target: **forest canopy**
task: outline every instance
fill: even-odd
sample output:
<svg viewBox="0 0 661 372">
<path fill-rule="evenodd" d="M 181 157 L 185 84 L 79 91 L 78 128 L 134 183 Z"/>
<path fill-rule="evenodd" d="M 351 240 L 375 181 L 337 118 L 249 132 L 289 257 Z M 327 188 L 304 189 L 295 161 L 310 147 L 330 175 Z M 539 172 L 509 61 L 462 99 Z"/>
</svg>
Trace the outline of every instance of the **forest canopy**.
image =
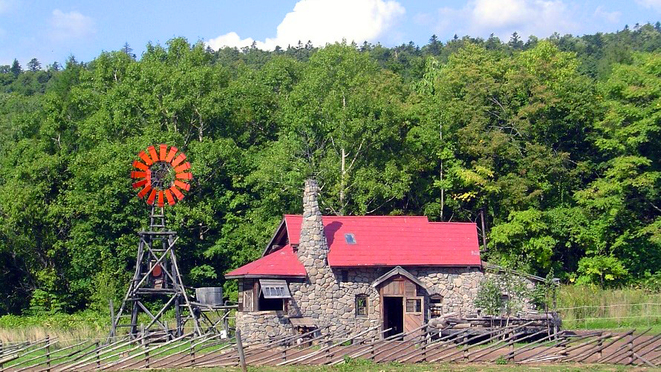
<svg viewBox="0 0 661 372">
<path fill-rule="evenodd" d="M 152 144 L 165 143 L 179 147 L 190 158 L 194 180 L 185 200 L 167 211 L 168 223 L 179 233 L 178 256 L 187 286 L 224 285 L 231 294 L 233 283 L 226 283 L 222 274 L 258 257 L 284 213 L 301 213 L 303 179 L 314 175 L 320 183 L 322 213 L 344 215 L 424 215 L 433 221 L 485 221 L 483 259 L 545 277 L 551 271 L 566 282 L 615 286 L 661 279 L 661 28 L 659 22 L 607 34 L 553 36 L 543 40 L 532 37 L 525 42 L 515 35 L 508 41 L 463 37 L 443 43 L 434 36 L 422 48 L 411 43 L 386 49 L 383 45 L 338 43 L 319 48 L 308 43 L 268 52 L 254 48 L 210 50 L 202 44 L 175 37 L 164 45 L 149 45 L 138 59 L 127 46 L 83 64 L 72 57 L 64 64 L 43 66 L 34 58 L 24 70 L 19 63 L 0 67 L 0 298 L 0 314 L 70 312 L 88 308 L 103 310 L 123 295 L 134 265 L 139 229 L 147 227 L 149 209 L 133 192 L 129 175 L 135 154 Z"/>
</svg>

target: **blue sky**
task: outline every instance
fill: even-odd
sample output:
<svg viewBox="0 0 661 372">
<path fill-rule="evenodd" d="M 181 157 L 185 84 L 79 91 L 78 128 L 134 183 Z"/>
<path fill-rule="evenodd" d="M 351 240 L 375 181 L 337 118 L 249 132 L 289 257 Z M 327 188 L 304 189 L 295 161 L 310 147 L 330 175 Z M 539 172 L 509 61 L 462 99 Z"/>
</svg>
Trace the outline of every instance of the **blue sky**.
<svg viewBox="0 0 661 372">
<path fill-rule="evenodd" d="M 279 0 L 229 1 L 225 0 L 161 1 L 134 0 L 130 1 L 49 0 L 0 0 L 0 64 L 10 64 L 16 57 L 24 67 L 30 59 L 36 58 L 45 66 L 55 61 L 62 63 L 72 54 L 80 61 L 91 61 L 103 51 L 119 50 L 127 41 L 139 57 L 148 42 L 163 44 L 173 37 L 182 36 L 193 42 L 200 40 L 215 48 L 225 45 L 242 46 L 255 42 L 262 50 L 309 40 L 318 45 L 343 39 L 369 42 L 392 46 L 412 41 L 422 47 L 434 33 L 443 41 L 451 39 L 455 34 L 486 38 L 492 33 L 507 41 L 515 30 L 526 39 L 530 34 L 543 38 L 553 33 L 581 35 L 599 32 L 613 32 L 624 27 L 661 20 L 661 0 L 602 1 L 540 0 L 450 0 L 444 1 L 416 0 Z"/>
</svg>

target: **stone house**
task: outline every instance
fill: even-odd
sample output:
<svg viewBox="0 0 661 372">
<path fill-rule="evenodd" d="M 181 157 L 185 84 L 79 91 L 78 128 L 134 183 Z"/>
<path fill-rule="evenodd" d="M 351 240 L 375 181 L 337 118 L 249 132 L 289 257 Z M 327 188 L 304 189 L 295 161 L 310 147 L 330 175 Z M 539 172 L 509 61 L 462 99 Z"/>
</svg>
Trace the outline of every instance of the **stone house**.
<svg viewBox="0 0 661 372">
<path fill-rule="evenodd" d="M 317 327 L 329 327 L 330 332 L 359 331 L 378 325 L 383 330 L 392 329 L 382 336 L 413 330 L 433 318 L 449 312 L 466 315 L 476 313 L 473 303 L 484 274 L 480 255 L 476 225 L 472 223 L 429 222 L 425 216 L 322 216 L 317 203 L 318 186 L 314 180 L 308 180 L 305 185 L 302 215 L 285 215 L 260 258 L 226 274 L 226 279 L 237 279 L 239 292 L 236 325 L 246 339 L 257 340 Z"/>
</svg>

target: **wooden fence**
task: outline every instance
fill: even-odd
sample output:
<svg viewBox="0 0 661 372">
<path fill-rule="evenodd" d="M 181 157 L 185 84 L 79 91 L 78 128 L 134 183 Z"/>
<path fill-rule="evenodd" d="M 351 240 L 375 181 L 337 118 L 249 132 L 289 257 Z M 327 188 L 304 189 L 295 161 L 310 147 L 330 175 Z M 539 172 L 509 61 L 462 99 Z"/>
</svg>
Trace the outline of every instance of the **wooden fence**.
<svg viewBox="0 0 661 372">
<path fill-rule="evenodd" d="M 426 325 L 407 333 L 385 337 L 372 336 L 377 327 L 351 334 L 343 333 L 331 333 L 325 328 L 301 335 L 286 335 L 259 343 L 242 342 L 244 361 L 249 365 L 338 365 L 352 359 L 367 359 L 375 362 L 428 363 L 444 362 L 463 363 L 481 362 L 534 363 L 563 362 L 658 366 L 661 361 L 661 335 L 649 335 L 649 329 L 641 332 L 581 332 L 561 331 L 553 334 L 546 329 L 530 328 L 529 322 L 490 329 L 458 328 L 439 329 Z M 239 349 L 235 338 L 223 339 L 217 334 L 194 337 L 190 333 L 174 339 L 167 335 L 154 333 L 136 339 L 120 338 L 112 342 L 84 341 L 63 345 L 54 337 L 36 341 L 0 345 L 0 371 L 58 371 L 125 370 L 129 369 L 239 366 Z"/>
</svg>

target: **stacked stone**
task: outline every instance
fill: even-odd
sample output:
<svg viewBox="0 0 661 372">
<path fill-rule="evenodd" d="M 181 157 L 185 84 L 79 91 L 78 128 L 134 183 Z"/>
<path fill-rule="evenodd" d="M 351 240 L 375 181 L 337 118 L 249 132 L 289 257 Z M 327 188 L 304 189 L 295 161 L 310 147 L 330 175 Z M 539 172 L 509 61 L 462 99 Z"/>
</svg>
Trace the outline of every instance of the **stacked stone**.
<svg viewBox="0 0 661 372">
<path fill-rule="evenodd" d="M 428 294 L 438 294 L 443 296 L 442 306 L 444 313 L 452 312 L 464 315 L 476 313 L 476 309 L 474 303 L 479 287 L 484 275 L 479 268 L 414 268 L 409 271 L 418 278 L 425 286 Z"/>
<path fill-rule="evenodd" d="M 343 304 L 337 301 L 341 296 L 336 279 L 327 261 L 329 248 L 325 236 L 322 215 L 319 209 L 317 197 L 319 189 L 316 180 L 308 179 L 305 184 L 303 203 L 303 217 L 297 254 L 299 259 L 305 267 L 308 277 L 306 282 L 294 289 L 293 297 L 296 302 L 294 307 L 298 314 L 318 319 L 321 325 L 331 325 L 331 329 L 339 329 L 331 320 L 333 315 L 347 310 L 342 308 Z"/>
</svg>

